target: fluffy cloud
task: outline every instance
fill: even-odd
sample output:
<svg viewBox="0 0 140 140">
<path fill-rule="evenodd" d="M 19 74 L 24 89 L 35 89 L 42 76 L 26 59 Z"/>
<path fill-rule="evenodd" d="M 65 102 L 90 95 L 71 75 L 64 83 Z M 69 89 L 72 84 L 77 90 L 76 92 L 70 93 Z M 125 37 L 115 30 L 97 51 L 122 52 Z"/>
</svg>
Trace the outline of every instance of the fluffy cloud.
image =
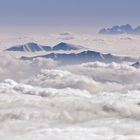
<svg viewBox="0 0 140 140">
<path fill-rule="evenodd" d="M 0 84 L 0 106 L 1 104 L 0 113 L 1 133 L 13 132 L 23 139 L 22 133 L 24 132 L 33 139 L 34 134 L 42 134 L 43 137 L 48 136 L 47 134 L 51 131 L 53 135 L 55 130 L 53 127 L 59 128 L 60 126 L 59 133 L 64 127 L 65 131 L 72 125 L 71 131 L 70 128 L 67 133 L 73 133 L 74 128 L 82 127 L 78 132 L 82 130 L 85 134 L 83 127 L 88 128 L 92 128 L 88 131 L 90 135 L 91 132 L 98 137 L 103 135 L 99 135 L 100 133 L 108 136 L 108 129 L 112 136 L 109 137 L 122 136 L 127 134 L 132 135 L 140 135 L 139 127 L 139 123 L 138 121 L 140 116 L 139 99 L 140 101 L 139 91 L 130 91 L 123 94 L 116 92 L 104 92 L 92 95 L 87 91 L 70 88 L 64 88 L 60 89 L 54 88 L 47 88 L 37 87 L 29 85 L 18 83 L 12 80 L 4 80 L 6 81 Z M 75 134 L 77 137 L 77 133 Z M 8 127 L 1 127 L 6 126 Z M 94 131 L 91 130 L 94 129 Z M 64 132 L 61 133 L 64 134 Z"/>
<path fill-rule="evenodd" d="M 57 62 L 51 59 L 46 59 L 36 58 L 31 61 L 22 61 L 17 58 L 12 56 L 13 55 L 0 55 L 0 60 L 1 58 L 0 65 L 0 79 L 1 81 L 7 78 L 12 78 L 10 79 L 18 80 L 18 81 L 23 79 L 27 79 L 25 78 L 30 77 L 34 75 L 39 72 L 42 68 L 49 69 L 53 68 L 57 66 Z"/>
<path fill-rule="evenodd" d="M 91 78 L 96 81 L 103 82 L 116 83 L 124 85 L 128 84 L 132 85 L 136 85 L 136 84 L 140 83 L 140 69 L 137 69 L 127 64 L 119 64 L 115 63 L 107 64 L 99 62 L 95 62 L 93 63 L 88 63 L 77 66 L 64 68 L 76 74 L 84 75 Z"/>
<path fill-rule="evenodd" d="M 130 90 L 139 90 L 140 88 L 140 70 L 130 66 L 127 64 L 119 64 L 115 63 L 107 64 L 99 62 L 81 64 L 81 65 L 62 67 L 57 67 L 57 69 L 56 70 L 57 62 L 51 59 L 48 59 L 36 58 L 31 61 L 21 61 L 8 55 L 3 58 L 3 56 L 1 56 L 3 61 L 0 62 L 0 68 L 1 80 L 8 78 L 14 79 L 17 80 L 23 80 L 28 78 L 25 83 L 35 86 L 46 88 L 55 88 L 59 89 L 68 88 L 76 89 L 85 90 L 93 94 L 106 91 L 111 92 L 117 91 L 124 92 Z M 28 79 L 30 78 L 28 77 L 34 77 L 32 78 Z M 41 70 L 42 68 L 45 70 Z M 37 74 L 38 72 L 39 72 L 41 73 Z"/>
<path fill-rule="evenodd" d="M 86 76 L 82 75 L 75 74 L 68 71 L 60 70 L 42 70 L 37 76 L 27 81 L 27 83 L 35 86 L 48 87 L 61 89 L 69 87 L 72 88 L 76 89 L 85 90 L 89 91 L 91 94 L 98 93 L 104 91 L 116 91 L 117 89 L 121 90 L 123 87 L 123 86 L 117 83 L 106 83 L 106 84 L 99 82 L 97 82 L 91 78 Z M 110 87 L 112 88 L 109 88 Z"/>
<path fill-rule="evenodd" d="M 71 40 L 75 39 L 75 35 L 71 33 L 67 32 L 63 32 L 65 33 L 61 33 L 58 35 L 58 39 L 65 40 Z"/>
<path fill-rule="evenodd" d="M 36 87 L 29 85 L 24 84 L 15 82 L 15 81 L 8 79 L 3 82 L 5 83 L 1 83 L 0 86 L 0 90 L 3 94 L 4 93 L 8 94 L 13 91 L 14 95 L 15 93 L 18 94 L 23 94 L 34 95 L 43 97 L 47 97 L 64 96 L 70 96 L 68 95 L 74 96 L 78 96 L 91 97 L 90 93 L 88 91 L 84 90 L 68 88 L 61 89 L 51 88 L 46 88 Z"/>
<path fill-rule="evenodd" d="M 2 134 L 6 134 L 11 138 L 10 134 L 17 135 L 12 139 L 32 139 L 40 138 L 45 139 L 46 137 L 51 139 L 55 138 L 57 140 L 60 135 L 65 135 L 65 138 L 69 139 L 71 134 L 74 139 L 79 135 L 80 138 L 82 133 L 87 134 L 91 138 L 95 138 L 104 140 L 104 136 L 110 138 L 122 137 L 127 140 L 130 136 L 140 135 L 139 125 L 140 111 L 139 105 L 140 103 L 140 97 L 139 93 L 140 87 L 140 82 L 139 78 L 140 74 L 140 70 L 132 67 L 126 64 L 120 64 L 114 63 L 110 64 L 106 64 L 98 62 L 64 67 L 56 67 L 57 63 L 52 60 L 36 59 L 32 61 L 19 61 L 15 60 L 9 56 L 7 60 L 2 62 L 1 63 L 2 72 L 8 72 L 13 68 L 13 72 L 16 69 L 21 69 L 21 63 L 25 70 L 23 75 L 27 75 L 28 71 L 34 70 L 38 66 L 38 71 L 43 68 L 37 75 L 32 73 L 32 78 L 28 78 L 21 82 L 16 82 L 13 80 L 8 79 L 1 83 L 0 84 L 0 122 L 1 126 L 0 138 L 5 139 Z M 57 127 L 57 133 L 54 128 Z M 14 69 L 11 64 L 16 67 Z M 3 71 L 4 67 L 7 71 Z"/>
<path fill-rule="evenodd" d="M 85 90 L 76 89 L 72 88 L 64 88 L 60 89 L 54 88 L 45 88 L 33 86 L 15 82 L 15 81 L 8 79 L 1 83 L 0 84 L 0 96 L 4 98 L 0 98 L 1 103 L 1 107 L 7 109 L 6 113 L 4 110 L 4 112 L 0 112 L 0 121 L 2 118 L 7 119 L 3 117 L 4 114 L 11 119 L 14 117 L 13 119 L 28 119 L 37 118 L 42 116 L 34 115 L 35 111 L 39 113 L 43 112 L 35 109 L 40 108 L 44 109 L 43 108 L 43 107 L 48 109 L 46 113 L 50 113 L 48 114 L 43 114 L 48 116 L 45 117 L 49 117 L 48 115 L 52 116 L 52 114 L 57 115 L 57 113 L 61 113 L 58 115 L 62 115 L 67 123 L 81 122 L 91 120 L 94 118 L 98 119 L 95 117 L 111 117 L 115 115 L 117 117 L 121 116 L 122 117 L 127 117 L 135 119 L 139 119 L 140 114 L 139 101 L 140 97 L 139 95 L 139 91 L 129 91 L 124 94 L 122 94 L 118 92 L 104 92 L 92 95 L 87 91 Z M 25 114 L 24 118 L 22 113 L 19 114 L 19 109 L 24 112 L 26 107 L 32 112 L 29 113 L 28 111 L 25 113 L 29 115 L 28 118 Z M 62 121 L 60 117 L 61 116 L 54 116 L 55 117 L 51 119 L 56 119 L 60 122 Z M 12 116 L 7 114 L 7 111 L 12 114 Z M 17 112 L 20 118 L 16 118 Z M 53 112 L 57 109 L 59 109 L 58 112 Z M 7 102 L 7 104 L 3 104 L 3 102 Z M 13 113 L 10 109 L 14 110 Z M 20 105 L 18 108 L 18 103 Z M 31 113 L 32 113 L 34 114 L 32 116 Z M 80 115 L 79 117 L 76 115 Z M 13 107 L 17 106 L 16 108 Z M 30 110 L 33 109 L 32 111 Z"/>
<path fill-rule="evenodd" d="M 56 88 L 60 89 L 69 87 L 75 89 L 86 90 L 92 94 L 108 91 L 106 92 L 115 92 L 113 91 L 125 92 L 131 90 L 139 90 L 140 88 L 140 70 L 134 68 L 128 65 L 124 64 L 118 64 L 114 63 L 110 64 L 106 64 L 97 62 L 95 63 L 89 63 L 71 67 L 67 67 L 55 70 L 54 69 L 48 70 L 43 70 L 35 77 L 27 81 L 27 83 L 36 86 Z"/>
</svg>

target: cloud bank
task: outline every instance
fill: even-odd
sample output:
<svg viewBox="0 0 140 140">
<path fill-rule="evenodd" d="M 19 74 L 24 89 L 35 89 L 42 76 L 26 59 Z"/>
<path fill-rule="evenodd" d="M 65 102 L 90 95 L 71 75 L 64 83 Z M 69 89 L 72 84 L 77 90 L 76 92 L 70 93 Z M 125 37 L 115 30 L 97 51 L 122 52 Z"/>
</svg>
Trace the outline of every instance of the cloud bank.
<svg viewBox="0 0 140 140">
<path fill-rule="evenodd" d="M 2 139 L 25 140 L 31 139 L 35 140 L 38 138 L 44 140 L 47 138 L 57 140 L 63 136 L 64 139 L 77 138 L 82 138 L 84 140 L 94 138 L 103 140 L 110 139 L 138 139 L 140 134 L 139 126 L 140 126 L 139 120 L 140 116 L 140 97 L 139 93 L 140 87 L 140 69 L 137 69 L 127 64 L 119 64 L 115 63 L 107 64 L 99 62 L 90 63 L 86 63 L 78 65 L 68 66 L 57 66 L 57 62 L 53 61 L 54 60 L 35 59 L 31 61 L 20 61 L 8 55 L 0 64 L 1 68 L 1 76 L 3 72 L 2 83 L 0 83 L 0 121 L 1 127 L 0 138 Z M 16 76 L 20 76 L 20 82 L 17 80 Z M 10 77 L 12 78 L 3 81 L 3 79 Z M 28 77 L 29 73 L 32 77 Z M 22 75 L 18 72 L 22 72 Z"/>
<path fill-rule="evenodd" d="M 1 58 L 0 65 L 0 81 L 5 80 L 3 79 L 10 78 L 16 80 L 20 80 L 25 79 L 34 75 L 38 73 L 42 68 L 46 68 L 49 69 L 53 68 L 57 66 L 57 61 L 55 61 L 51 59 L 46 59 L 36 58 L 31 61 L 22 61 L 17 58 L 12 56 L 13 55 L 0 55 L 0 60 Z"/>
</svg>

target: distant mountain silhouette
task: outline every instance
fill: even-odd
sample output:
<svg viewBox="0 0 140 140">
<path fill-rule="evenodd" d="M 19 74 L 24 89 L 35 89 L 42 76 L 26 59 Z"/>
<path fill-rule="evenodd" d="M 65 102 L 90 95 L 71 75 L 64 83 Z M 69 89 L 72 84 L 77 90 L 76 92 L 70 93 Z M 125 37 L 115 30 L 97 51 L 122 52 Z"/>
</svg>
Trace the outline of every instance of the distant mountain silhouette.
<svg viewBox="0 0 140 140">
<path fill-rule="evenodd" d="M 30 43 L 29 43 L 21 45 L 14 46 L 7 49 L 5 50 L 8 51 L 15 51 L 28 52 L 44 51 L 51 51 L 51 47 L 47 46 L 38 45 L 38 44 L 32 42 Z"/>
<path fill-rule="evenodd" d="M 45 55 L 41 55 L 33 57 L 21 57 L 22 60 L 31 60 L 35 58 L 49 58 L 59 61 L 63 64 L 74 64 L 88 62 L 99 61 L 108 63 L 111 62 L 117 62 L 130 61 L 134 61 L 132 62 L 137 61 L 129 57 L 125 57 L 115 56 L 111 54 L 103 54 L 99 52 L 91 51 L 84 51 L 80 53 L 72 53 L 68 54 L 62 53 L 52 53 Z"/>
<path fill-rule="evenodd" d="M 60 43 L 52 48 L 54 49 L 52 50 L 66 50 L 64 51 L 73 50 L 78 50 L 82 47 L 81 46 L 77 46 L 75 45 L 62 42 Z"/>
<path fill-rule="evenodd" d="M 140 27 L 139 26 L 135 28 L 132 28 L 132 26 L 128 24 L 124 25 L 122 25 L 120 26 L 116 25 L 110 28 L 106 28 L 108 29 L 104 28 L 99 31 L 100 34 L 110 34 L 114 35 L 119 34 L 139 34 L 140 36 Z"/>
<path fill-rule="evenodd" d="M 5 50 L 8 51 L 14 51 L 29 52 L 44 51 L 57 51 L 61 50 L 65 51 L 74 50 L 78 50 L 82 48 L 83 47 L 76 45 L 78 46 L 71 44 L 62 42 L 53 47 L 47 46 L 39 45 L 36 43 L 32 43 L 34 42 L 30 43 L 29 43 L 21 45 L 14 46 L 7 49 Z"/>
<path fill-rule="evenodd" d="M 140 68 L 140 62 L 137 62 L 133 64 L 131 65 L 136 68 Z"/>
</svg>

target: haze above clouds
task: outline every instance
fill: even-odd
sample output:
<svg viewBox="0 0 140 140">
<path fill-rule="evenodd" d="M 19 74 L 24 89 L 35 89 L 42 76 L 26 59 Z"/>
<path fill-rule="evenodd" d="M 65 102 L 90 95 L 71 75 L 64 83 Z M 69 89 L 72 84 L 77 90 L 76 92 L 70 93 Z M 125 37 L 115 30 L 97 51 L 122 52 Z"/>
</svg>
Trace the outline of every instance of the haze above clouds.
<svg viewBox="0 0 140 140">
<path fill-rule="evenodd" d="M 60 66 L 58 61 L 50 59 L 36 58 L 30 61 L 25 61 L 18 59 L 22 56 L 34 56 L 47 54 L 51 52 L 12 52 L 4 51 L 5 49 L 15 45 L 31 42 L 35 42 L 44 45 L 54 46 L 58 43 L 63 42 L 71 43 L 76 45 L 80 45 L 86 47 L 81 50 L 75 51 L 58 51 L 58 53 L 77 53 L 86 49 L 90 50 L 99 51 L 103 53 L 110 53 L 121 56 L 123 55 L 139 58 L 139 45 L 140 41 L 139 36 L 125 35 L 109 36 L 90 34 L 81 34 L 70 32 L 60 32 L 62 33 L 40 34 L 26 34 L 26 37 L 22 34 L 17 34 L 1 36 L 0 42 L 1 46 L 0 55 L 1 60 L 0 65 L 0 98 L 0 121 L 1 127 L 0 138 L 6 140 L 12 139 L 15 140 L 26 140 L 35 139 L 45 140 L 47 136 L 48 139 L 58 140 L 61 138 L 70 140 L 75 138 L 84 140 L 91 139 L 99 139 L 104 140 L 108 139 L 125 140 L 133 139 L 138 140 L 140 135 L 139 127 L 140 107 L 139 109 L 140 99 L 139 93 L 140 87 L 140 69 L 131 66 L 132 63 L 128 62 L 122 63 L 116 63 L 92 62 L 75 65 Z"/>
<path fill-rule="evenodd" d="M 113 36 L 107 35 L 89 34 L 81 33 L 83 34 L 78 33 L 66 32 L 62 32 L 58 33 L 42 33 L 44 34 L 36 33 L 25 33 L 25 36 L 23 33 L 19 34 L 4 34 L 6 35 L 1 34 L 0 37 L 0 50 L 2 51 L 7 48 L 14 46 L 23 44 L 31 42 L 34 42 L 42 45 L 53 46 L 61 42 L 64 42 L 76 45 L 80 45 L 91 50 L 98 51 L 102 53 L 111 53 L 115 55 L 123 55 L 128 56 L 139 57 L 139 46 L 140 40 L 138 35 L 116 35 L 118 36 L 112 35 Z M 16 55 L 20 54 L 18 53 L 19 54 L 14 54 Z M 1 52 L 4 53 L 6 52 Z"/>
</svg>

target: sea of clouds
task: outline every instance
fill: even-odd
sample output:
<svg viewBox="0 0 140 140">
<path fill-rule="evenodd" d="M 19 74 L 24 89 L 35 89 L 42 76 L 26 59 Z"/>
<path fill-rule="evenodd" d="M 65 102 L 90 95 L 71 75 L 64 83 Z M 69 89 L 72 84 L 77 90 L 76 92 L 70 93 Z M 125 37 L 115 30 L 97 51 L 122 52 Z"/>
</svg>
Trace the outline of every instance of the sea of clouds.
<svg viewBox="0 0 140 140">
<path fill-rule="evenodd" d="M 96 51 L 100 51 L 104 53 L 109 53 L 139 57 L 139 36 L 129 36 L 125 35 L 119 36 L 95 36 L 82 34 L 78 35 L 70 32 L 59 33 L 61 34 L 44 35 L 40 36 L 32 35 L 19 37 L 19 35 L 11 37 L 0 35 L 0 43 L 3 47 L 0 51 L 0 130 L 0 140 L 61 140 L 89 140 L 93 139 L 102 140 L 140 140 L 140 70 L 133 67 L 128 63 L 112 63 L 108 64 L 99 62 L 93 62 L 76 65 L 60 66 L 58 62 L 51 59 L 36 58 L 30 61 L 23 61 L 18 58 L 23 54 L 8 53 L 4 52 L 3 49 L 15 45 L 34 41 L 46 45 L 54 45 L 62 41 L 65 42 L 81 45 L 88 48 Z"/>
<path fill-rule="evenodd" d="M 90 139 L 107 140 L 136 140 L 140 139 L 140 85 L 140 69 L 133 68 L 130 64 L 122 63 L 121 64 L 115 63 L 106 64 L 99 62 L 93 62 L 76 65 L 66 66 L 59 66 L 59 63 L 51 59 L 34 59 L 30 61 L 23 61 L 10 55 L 1 55 L 0 70 L 0 131 L 0 139 L 7 140 L 45 140 L 46 138 L 50 140 L 58 140 L 62 139 L 67 140 L 85 140 Z"/>
</svg>

